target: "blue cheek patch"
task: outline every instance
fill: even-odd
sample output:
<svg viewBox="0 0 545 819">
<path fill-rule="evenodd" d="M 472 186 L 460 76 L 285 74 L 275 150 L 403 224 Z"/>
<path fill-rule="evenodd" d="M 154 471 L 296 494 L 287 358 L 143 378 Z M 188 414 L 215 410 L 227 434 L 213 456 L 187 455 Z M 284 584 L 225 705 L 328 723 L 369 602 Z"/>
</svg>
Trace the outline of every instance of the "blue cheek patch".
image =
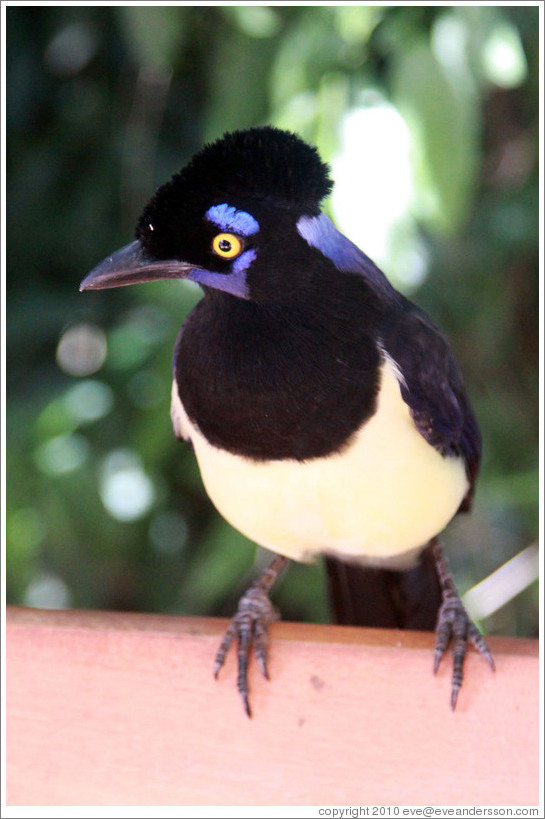
<svg viewBox="0 0 545 819">
<path fill-rule="evenodd" d="M 230 231 L 242 236 L 249 236 L 259 232 L 259 224 L 250 214 L 225 203 L 210 207 L 205 215 L 206 219 L 214 224 L 223 231 Z"/>
<path fill-rule="evenodd" d="M 245 273 L 245 272 L 255 259 L 257 255 L 256 251 L 253 249 L 249 249 L 241 254 L 232 264 L 232 271 L 231 275 L 236 274 L 241 274 Z"/>
<path fill-rule="evenodd" d="M 199 268 L 194 268 L 191 273 L 189 278 L 202 286 L 208 287 L 226 292 L 243 299 L 249 299 L 249 289 L 246 278 L 246 272 L 248 268 L 256 258 L 257 254 L 254 249 L 249 249 L 241 254 L 232 264 L 230 272 L 223 273 L 219 273 Z"/>
<path fill-rule="evenodd" d="M 240 298 L 249 299 L 249 290 L 244 273 L 223 274 L 201 269 L 194 269 L 191 273 L 189 278 L 202 286 L 229 293 Z"/>
</svg>

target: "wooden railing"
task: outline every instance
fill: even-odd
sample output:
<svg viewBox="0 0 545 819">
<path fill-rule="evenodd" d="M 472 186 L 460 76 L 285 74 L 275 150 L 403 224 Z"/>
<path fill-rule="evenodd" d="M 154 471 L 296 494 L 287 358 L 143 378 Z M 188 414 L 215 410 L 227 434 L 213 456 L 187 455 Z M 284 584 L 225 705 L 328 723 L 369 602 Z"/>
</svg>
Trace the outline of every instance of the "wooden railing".
<svg viewBox="0 0 545 819">
<path fill-rule="evenodd" d="M 11 607 L 7 616 L 7 806 L 158 806 L 483 805 L 535 805 L 538 801 L 538 644 L 533 640 L 489 638 L 497 672 L 470 650 L 466 666 L 466 680 L 454 714 L 449 708 L 451 657 L 446 658 L 435 678 L 431 671 L 433 636 L 429 634 L 282 623 L 273 625 L 269 682 L 251 665 L 252 720 L 244 714 L 235 686 L 235 657 L 230 655 L 217 681 L 212 676 L 213 656 L 226 624 L 223 620 L 79 611 L 55 612 Z"/>
</svg>

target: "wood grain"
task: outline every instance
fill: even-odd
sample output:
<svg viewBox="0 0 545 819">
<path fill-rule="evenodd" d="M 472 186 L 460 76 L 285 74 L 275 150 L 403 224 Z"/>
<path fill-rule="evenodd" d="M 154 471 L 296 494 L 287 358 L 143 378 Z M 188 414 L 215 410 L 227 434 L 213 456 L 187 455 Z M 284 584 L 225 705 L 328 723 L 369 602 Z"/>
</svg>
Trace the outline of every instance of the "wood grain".
<svg viewBox="0 0 545 819">
<path fill-rule="evenodd" d="M 212 676 L 213 658 L 226 624 L 223 620 L 79 611 L 57 612 L 10 608 L 7 617 L 7 806 L 41 806 L 446 805 L 533 805 L 538 803 L 538 641 L 490 638 L 497 673 L 471 651 L 467 660 L 466 679 L 455 714 L 449 708 L 451 658 L 446 659 L 435 678 L 431 672 L 433 636 L 429 634 L 283 623 L 273 625 L 269 683 L 251 666 L 252 720 L 244 715 L 235 686 L 235 658 L 231 653 L 217 681 Z"/>
</svg>

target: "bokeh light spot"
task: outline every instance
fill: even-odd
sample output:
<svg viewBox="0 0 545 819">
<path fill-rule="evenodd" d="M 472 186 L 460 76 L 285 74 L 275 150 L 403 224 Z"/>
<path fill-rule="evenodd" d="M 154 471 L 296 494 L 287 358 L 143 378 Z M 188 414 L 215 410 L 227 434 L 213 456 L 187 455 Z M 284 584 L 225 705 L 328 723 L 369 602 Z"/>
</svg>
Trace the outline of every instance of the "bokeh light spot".
<svg viewBox="0 0 545 819">
<path fill-rule="evenodd" d="M 155 498 L 155 491 L 152 481 L 145 472 L 137 455 L 129 449 L 121 449 L 112 451 L 104 460 L 100 479 L 100 495 L 105 508 L 112 517 L 123 522 L 135 521 L 145 515 L 153 505 Z"/>
<path fill-rule="evenodd" d="M 70 473 L 82 466 L 89 454 L 89 446 L 87 440 L 79 434 L 57 436 L 45 442 L 36 450 L 35 457 L 38 466 L 45 474 L 56 476 Z"/>
<path fill-rule="evenodd" d="M 56 359 L 59 367 L 67 374 L 80 377 L 91 375 L 101 368 L 105 360 L 107 352 L 107 343 L 105 334 L 100 327 L 87 323 L 78 323 L 65 331 L 61 337 L 57 348 Z"/>
<path fill-rule="evenodd" d="M 508 23 L 501 23 L 495 27 L 485 42 L 482 55 L 483 67 L 489 79 L 498 86 L 508 89 L 514 88 L 522 84 L 527 76 L 527 65 L 523 47 L 516 29 Z"/>
<path fill-rule="evenodd" d="M 68 587 L 64 581 L 57 575 L 50 572 L 38 572 L 30 582 L 26 590 L 24 597 L 24 604 L 31 607 L 46 609 L 59 609 L 68 608 L 71 604 L 72 600 L 72 596 Z"/>
<path fill-rule="evenodd" d="M 44 53 L 44 62 L 50 72 L 62 77 L 73 76 L 81 72 L 94 56 L 98 47 L 97 39 L 91 27 L 87 24 L 76 22 L 65 26 L 51 39 Z"/>
<path fill-rule="evenodd" d="M 97 380 L 86 380 L 71 387 L 64 397 L 64 402 L 70 416 L 78 423 L 88 423 L 99 419 L 108 413 L 112 408 L 114 401 L 113 390 L 107 385 Z"/>
</svg>

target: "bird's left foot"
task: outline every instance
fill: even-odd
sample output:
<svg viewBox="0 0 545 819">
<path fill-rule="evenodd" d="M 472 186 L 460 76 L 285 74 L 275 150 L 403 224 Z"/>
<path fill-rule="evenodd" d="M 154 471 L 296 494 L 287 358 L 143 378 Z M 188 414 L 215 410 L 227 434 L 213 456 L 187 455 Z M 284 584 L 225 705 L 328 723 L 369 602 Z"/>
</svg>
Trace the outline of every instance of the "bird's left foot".
<svg viewBox="0 0 545 819">
<path fill-rule="evenodd" d="M 453 641 L 453 666 L 451 700 L 451 709 L 455 709 L 459 692 L 463 681 L 463 670 L 468 642 L 472 644 L 476 649 L 488 662 L 493 672 L 495 668 L 493 659 L 485 639 L 477 627 L 471 620 L 456 589 L 438 542 L 434 542 L 433 550 L 443 595 L 443 601 L 439 611 L 436 629 L 436 640 L 434 654 L 434 673 L 436 673 L 442 658 L 451 640 Z"/>
<path fill-rule="evenodd" d="M 238 665 L 237 687 L 242 699 L 244 708 L 248 716 L 252 717 L 249 702 L 248 667 L 252 647 L 263 676 L 268 680 L 268 654 L 267 650 L 269 625 L 279 619 L 279 614 L 274 608 L 268 596 L 269 591 L 281 570 L 288 560 L 281 556 L 276 556 L 270 565 L 250 587 L 240 599 L 236 613 L 232 619 L 216 654 L 214 676 L 217 677 L 231 645 L 237 637 L 238 645 L 237 651 Z"/>
<path fill-rule="evenodd" d="M 488 662 L 492 670 L 496 670 L 493 659 L 485 639 L 477 627 L 470 619 L 460 598 L 457 593 L 453 595 L 445 595 L 439 612 L 436 630 L 436 639 L 434 655 L 434 673 L 437 672 L 441 660 L 452 638 L 453 644 L 453 666 L 451 700 L 451 709 L 455 709 L 459 691 L 462 685 L 464 664 L 468 643 L 469 641 Z"/>
</svg>

